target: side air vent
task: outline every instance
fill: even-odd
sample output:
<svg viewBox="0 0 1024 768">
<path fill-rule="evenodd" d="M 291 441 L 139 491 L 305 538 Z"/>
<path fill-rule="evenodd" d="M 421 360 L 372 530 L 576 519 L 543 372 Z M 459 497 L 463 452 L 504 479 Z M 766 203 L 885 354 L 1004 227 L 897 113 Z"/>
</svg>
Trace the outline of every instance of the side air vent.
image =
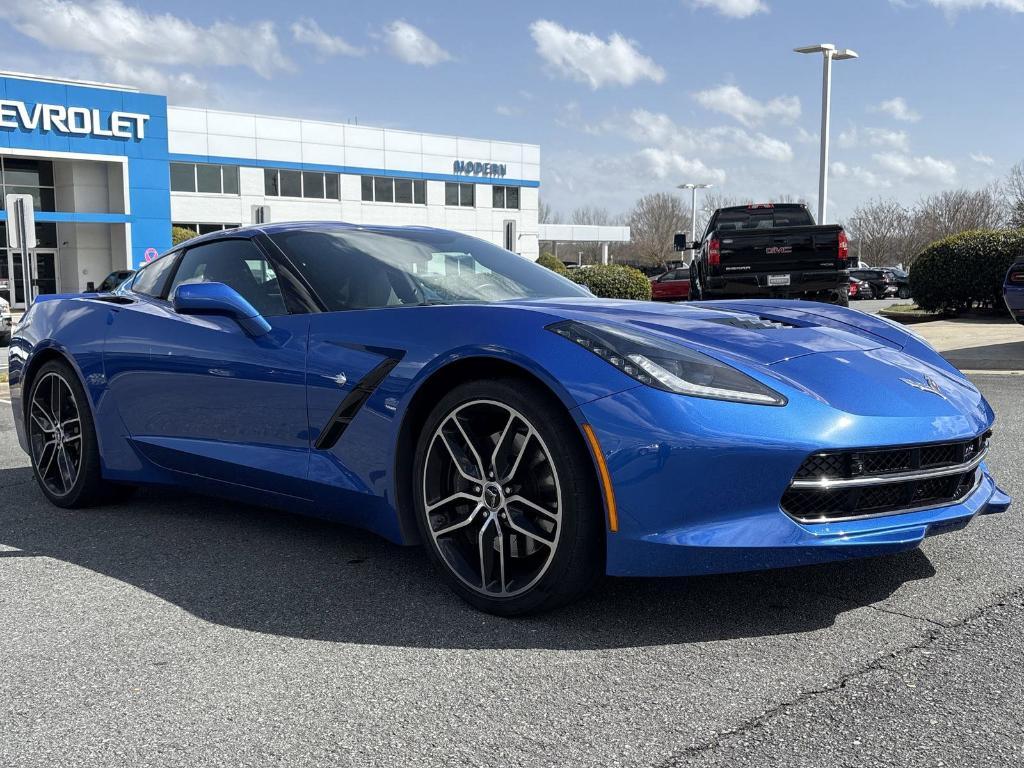
<svg viewBox="0 0 1024 768">
<path fill-rule="evenodd" d="M 375 390 L 384 379 L 398 363 L 398 359 L 388 358 L 369 371 L 345 397 L 323 429 L 314 444 L 315 448 L 322 450 L 329 449 L 335 445 L 359 411 Z"/>
</svg>

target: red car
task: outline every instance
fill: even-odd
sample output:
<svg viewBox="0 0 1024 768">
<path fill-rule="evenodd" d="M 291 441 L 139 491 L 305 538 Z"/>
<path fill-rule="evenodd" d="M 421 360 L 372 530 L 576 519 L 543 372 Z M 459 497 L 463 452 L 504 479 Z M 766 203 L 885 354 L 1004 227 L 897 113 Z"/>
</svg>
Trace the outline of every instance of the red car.
<svg viewBox="0 0 1024 768">
<path fill-rule="evenodd" d="M 670 271 L 651 279 L 652 295 L 652 300 L 659 301 L 683 301 L 689 298 L 690 288 L 689 267 L 682 267 Z"/>
</svg>

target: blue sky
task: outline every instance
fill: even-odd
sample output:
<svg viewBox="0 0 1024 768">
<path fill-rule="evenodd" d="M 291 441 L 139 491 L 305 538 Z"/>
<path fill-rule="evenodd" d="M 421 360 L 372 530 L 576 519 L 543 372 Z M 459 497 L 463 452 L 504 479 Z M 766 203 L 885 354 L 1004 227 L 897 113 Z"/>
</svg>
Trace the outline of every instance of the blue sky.
<svg viewBox="0 0 1024 768">
<path fill-rule="evenodd" d="M 834 65 L 831 198 L 833 218 L 841 218 L 867 197 L 894 196 L 908 204 L 937 189 L 992 183 L 1024 156 L 1024 0 L 670 0 L 488 3 L 472 2 L 271 2 L 267 0 L 128 2 L 121 0 L 35 0 L 0 9 L 0 68 L 124 82 L 168 95 L 172 103 L 325 119 L 536 143 L 542 147 L 542 196 L 562 212 L 587 204 L 625 212 L 638 196 L 686 181 L 712 181 L 724 194 L 765 199 L 784 194 L 816 197 L 821 58 L 792 54 L 792 47 L 826 41 L 857 50 L 862 58 Z"/>
</svg>

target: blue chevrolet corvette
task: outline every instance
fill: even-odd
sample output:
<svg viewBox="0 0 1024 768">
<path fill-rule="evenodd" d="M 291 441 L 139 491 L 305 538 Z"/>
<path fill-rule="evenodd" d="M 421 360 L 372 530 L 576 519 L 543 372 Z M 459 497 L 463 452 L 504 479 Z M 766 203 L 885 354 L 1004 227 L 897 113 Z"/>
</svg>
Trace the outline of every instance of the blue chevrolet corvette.
<svg viewBox="0 0 1024 768">
<path fill-rule="evenodd" d="M 845 308 L 805 302 L 754 300 L 673 305 L 597 299 L 576 284 L 487 242 L 444 230 L 312 223 L 264 225 L 195 238 L 153 261 L 111 294 L 40 296 L 17 328 L 10 349 L 11 396 L 18 434 L 42 493 L 59 507 L 81 507 L 124 496 L 136 485 L 177 486 L 358 525 L 401 544 L 422 543 L 444 577 L 470 604 L 506 616 L 551 608 L 583 594 L 600 575 L 668 576 L 764 569 L 899 552 L 1009 505 L 984 463 L 995 415 L 978 390 L 922 340 L 895 324 Z"/>
</svg>

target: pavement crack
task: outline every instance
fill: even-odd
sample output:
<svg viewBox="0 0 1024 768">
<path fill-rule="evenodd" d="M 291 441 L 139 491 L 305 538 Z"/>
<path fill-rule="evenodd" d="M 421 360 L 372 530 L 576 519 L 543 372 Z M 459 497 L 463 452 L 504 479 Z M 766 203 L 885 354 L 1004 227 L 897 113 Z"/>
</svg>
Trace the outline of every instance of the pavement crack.
<svg viewBox="0 0 1024 768">
<path fill-rule="evenodd" d="M 756 716 L 752 717 L 735 727 L 718 732 L 710 739 L 701 744 L 690 746 L 656 764 L 655 768 L 674 768 L 689 764 L 689 759 L 719 748 L 726 739 L 754 731 L 809 700 L 818 696 L 846 688 L 849 682 L 882 669 L 894 659 L 900 659 L 933 646 L 940 637 L 963 628 L 979 619 L 992 609 L 1024 597 L 1024 587 L 1020 587 L 995 596 L 988 602 L 955 622 L 945 623 L 930 622 L 937 626 L 918 641 L 867 662 L 821 687 L 799 692 L 792 699 L 780 703 Z M 921 617 L 910 616 L 894 611 L 883 611 L 915 619 Z"/>
</svg>

